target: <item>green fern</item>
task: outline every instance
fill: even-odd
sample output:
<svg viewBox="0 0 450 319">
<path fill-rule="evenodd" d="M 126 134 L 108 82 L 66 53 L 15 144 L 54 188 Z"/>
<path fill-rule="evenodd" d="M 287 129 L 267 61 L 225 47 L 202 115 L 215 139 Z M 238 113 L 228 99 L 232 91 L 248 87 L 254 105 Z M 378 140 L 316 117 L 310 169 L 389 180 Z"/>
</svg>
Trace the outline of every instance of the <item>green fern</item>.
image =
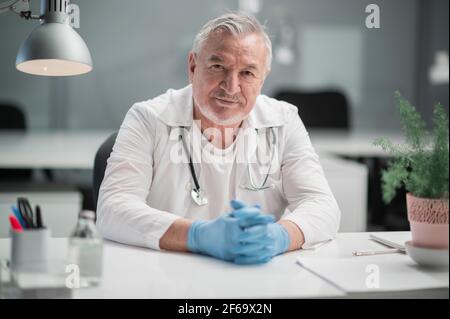
<svg viewBox="0 0 450 319">
<path fill-rule="evenodd" d="M 384 203 L 390 203 L 400 187 L 405 186 L 406 190 L 418 197 L 429 198 L 448 198 L 449 162 L 449 126 L 448 116 L 445 112 L 443 106 L 439 103 L 435 105 L 433 124 L 434 128 L 432 138 L 426 128 L 426 124 L 418 111 L 397 91 L 395 95 L 400 114 L 402 130 L 406 137 L 406 144 L 396 145 L 387 139 L 377 139 L 374 144 L 381 147 L 394 158 L 388 162 L 388 169 L 381 171 L 383 197 Z"/>
</svg>

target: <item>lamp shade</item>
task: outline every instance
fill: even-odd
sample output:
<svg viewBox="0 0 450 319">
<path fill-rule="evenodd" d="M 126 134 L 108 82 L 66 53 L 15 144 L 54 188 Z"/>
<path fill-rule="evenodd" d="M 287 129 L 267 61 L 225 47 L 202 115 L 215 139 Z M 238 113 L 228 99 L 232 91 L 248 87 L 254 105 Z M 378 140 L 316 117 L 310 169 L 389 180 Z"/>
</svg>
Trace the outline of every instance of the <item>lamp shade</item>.
<svg viewBox="0 0 450 319">
<path fill-rule="evenodd" d="M 92 71 L 92 59 L 88 48 L 83 40 L 77 32 L 68 24 L 62 23 L 49 22 L 37 26 L 23 43 L 20 48 L 16 60 L 16 68 L 20 71 L 30 74 L 48 76 L 68 76 L 84 74 Z"/>
</svg>

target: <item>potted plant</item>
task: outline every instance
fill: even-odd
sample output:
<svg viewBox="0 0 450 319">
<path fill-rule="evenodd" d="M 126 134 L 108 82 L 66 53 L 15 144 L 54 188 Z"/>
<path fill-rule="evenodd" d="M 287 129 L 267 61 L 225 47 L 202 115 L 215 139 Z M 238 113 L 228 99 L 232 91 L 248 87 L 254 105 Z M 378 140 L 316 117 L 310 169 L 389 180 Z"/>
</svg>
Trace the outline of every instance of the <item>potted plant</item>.
<svg viewBox="0 0 450 319">
<path fill-rule="evenodd" d="M 406 138 L 405 144 L 396 145 L 387 139 L 379 139 L 375 141 L 375 145 L 380 146 L 392 156 L 387 168 L 381 172 L 383 199 L 385 203 L 390 203 L 399 187 L 404 186 L 407 192 L 407 210 L 412 236 L 412 241 L 415 246 L 429 248 L 448 248 L 449 242 L 449 194 L 448 190 L 449 174 L 449 128 L 448 116 L 445 112 L 443 106 L 439 103 L 435 104 L 433 123 L 433 134 L 427 131 L 426 124 L 417 110 L 397 91 L 395 94 L 398 108 L 400 112 L 401 126 Z"/>
</svg>

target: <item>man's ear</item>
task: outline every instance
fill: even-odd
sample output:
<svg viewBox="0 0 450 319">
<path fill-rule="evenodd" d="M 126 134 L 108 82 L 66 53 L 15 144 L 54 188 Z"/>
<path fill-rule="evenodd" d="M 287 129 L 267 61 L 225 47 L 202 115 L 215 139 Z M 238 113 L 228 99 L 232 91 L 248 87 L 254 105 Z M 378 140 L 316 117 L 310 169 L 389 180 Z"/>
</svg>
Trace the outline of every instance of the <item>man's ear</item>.
<svg viewBox="0 0 450 319">
<path fill-rule="evenodd" d="M 265 74 L 264 79 L 265 80 L 271 72 L 271 69 L 269 69 L 271 68 L 267 69 Z"/>
<path fill-rule="evenodd" d="M 264 74 L 261 85 L 261 89 L 263 87 L 266 80 L 271 71 L 271 69 L 267 69 Z"/>
<path fill-rule="evenodd" d="M 196 55 L 194 52 L 190 52 L 189 54 L 188 61 L 188 62 L 189 82 L 192 83 L 193 81 L 194 72 L 196 67 Z"/>
</svg>

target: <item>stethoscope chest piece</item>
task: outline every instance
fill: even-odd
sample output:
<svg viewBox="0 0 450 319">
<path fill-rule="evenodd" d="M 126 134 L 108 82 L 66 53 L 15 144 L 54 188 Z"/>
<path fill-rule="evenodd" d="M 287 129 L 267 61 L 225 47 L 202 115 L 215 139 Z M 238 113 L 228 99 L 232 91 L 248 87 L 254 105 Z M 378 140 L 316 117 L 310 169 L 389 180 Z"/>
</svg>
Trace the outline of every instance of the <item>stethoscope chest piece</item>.
<svg viewBox="0 0 450 319">
<path fill-rule="evenodd" d="M 203 206 L 208 204 L 208 200 L 206 196 L 204 194 L 202 190 L 200 190 L 193 188 L 191 191 L 191 196 L 193 200 L 197 205 L 202 206 Z"/>
</svg>

